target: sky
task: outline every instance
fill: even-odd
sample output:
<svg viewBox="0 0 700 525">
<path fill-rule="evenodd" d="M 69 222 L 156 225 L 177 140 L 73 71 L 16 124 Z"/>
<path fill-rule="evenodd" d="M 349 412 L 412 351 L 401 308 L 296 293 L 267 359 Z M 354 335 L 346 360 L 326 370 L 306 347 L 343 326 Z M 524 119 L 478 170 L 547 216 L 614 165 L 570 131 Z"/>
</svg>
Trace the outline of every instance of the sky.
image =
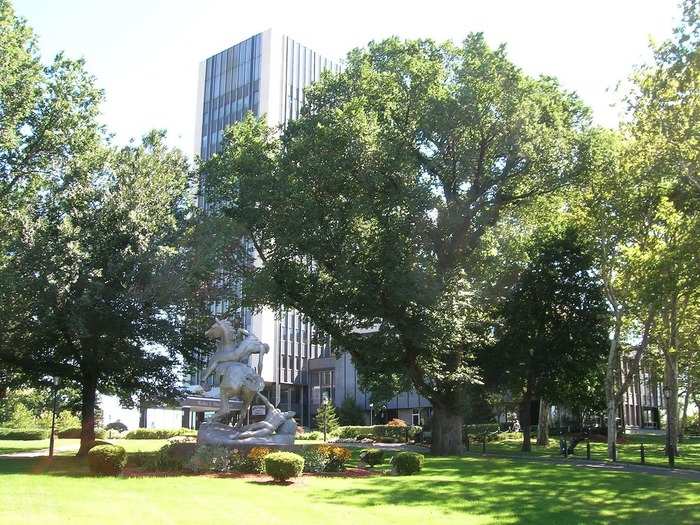
<svg viewBox="0 0 700 525">
<path fill-rule="evenodd" d="M 629 76 L 634 66 L 649 60 L 649 38 L 659 41 L 669 37 L 680 13 L 676 0 L 423 0 L 355 0 L 351 2 L 299 0 L 278 1 L 261 0 L 13 0 L 18 15 L 25 17 L 38 35 L 41 52 L 47 61 L 62 49 L 72 58 L 82 57 L 106 95 L 102 119 L 119 144 L 140 137 L 153 127 L 167 129 L 170 143 L 193 155 L 197 79 L 199 62 L 245 38 L 269 28 L 279 30 L 332 59 L 343 58 L 350 49 L 390 36 L 461 41 L 469 32 L 482 31 L 493 46 L 505 43 L 511 60 L 530 75 L 555 75 L 566 89 L 574 91 L 592 108 L 596 123 L 615 127 L 621 113 L 615 86 Z"/>
</svg>

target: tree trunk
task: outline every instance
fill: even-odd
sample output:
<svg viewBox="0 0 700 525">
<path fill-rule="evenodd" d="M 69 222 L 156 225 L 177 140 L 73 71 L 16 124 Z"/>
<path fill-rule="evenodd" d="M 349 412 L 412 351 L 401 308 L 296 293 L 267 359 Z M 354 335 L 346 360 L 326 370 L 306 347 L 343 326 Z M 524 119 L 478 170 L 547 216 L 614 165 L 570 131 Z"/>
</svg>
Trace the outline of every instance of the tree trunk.
<svg viewBox="0 0 700 525">
<path fill-rule="evenodd" d="M 671 439 L 670 445 L 676 457 L 678 454 L 678 438 L 679 434 L 678 415 L 679 410 L 678 403 L 679 394 L 678 391 L 678 364 L 675 355 L 667 354 L 666 359 L 665 374 L 666 384 L 670 389 L 670 396 L 667 402 L 667 421 L 668 429 Z"/>
<path fill-rule="evenodd" d="M 525 452 L 531 452 L 531 406 L 532 396 L 528 387 L 523 397 L 520 408 L 520 416 L 519 414 L 521 429 L 523 434 L 522 451 Z"/>
<path fill-rule="evenodd" d="M 685 393 L 683 406 L 682 417 L 680 424 L 680 428 L 679 435 L 681 438 L 684 436 L 687 422 L 689 401 L 690 399 L 690 394 L 691 384 L 689 383 Z"/>
<path fill-rule="evenodd" d="M 82 374 L 81 407 L 81 430 L 80 447 L 77 456 L 85 456 L 89 450 L 90 446 L 95 440 L 95 419 L 96 397 L 96 390 L 97 382 L 96 375 L 88 372 Z"/>
<path fill-rule="evenodd" d="M 613 450 L 617 439 L 617 427 L 616 423 L 617 415 L 617 404 L 614 398 L 608 399 L 607 404 L 607 450 L 609 460 L 614 458 Z"/>
<path fill-rule="evenodd" d="M 432 439 L 431 450 L 432 454 L 441 456 L 450 455 L 460 455 L 464 453 L 463 429 L 464 423 L 464 417 L 461 411 L 457 411 L 451 410 L 446 407 L 433 403 L 432 430 Z"/>
<path fill-rule="evenodd" d="M 540 399 L 538 423 L 537 440 L 535 445 L 542 446 L 547 446 L 549 441 L 549 427 L 550 405 L 545 399 Z"/>
<path fill-rule="evenodd" d="M 605 389 L 607 409 L 607 442 L 608 458 L 613 460 L 613 451 L 617 437 L 617 427 L 616 423 L 618 406 L 622 401 L 622 397 L 631 384 L 635 373 L 638 373 L 640 360 L 649 343 L 651 329 L 654 321 L 655 307 L 651 304 L 648 309 L 647 318 L 645 322 L 642 339 L 635 352 L 627 373 L 623 373 L 619 351 L 619 343 L 623 317 L 622 313 L 613 295 L 609 293 L 608 297 L 615 313 L 614 332 L 610 344 L 605 381 Z M 619 389 L 616 389 L 616 371 L 620 369 L 620 382 Z"/>
</svg>

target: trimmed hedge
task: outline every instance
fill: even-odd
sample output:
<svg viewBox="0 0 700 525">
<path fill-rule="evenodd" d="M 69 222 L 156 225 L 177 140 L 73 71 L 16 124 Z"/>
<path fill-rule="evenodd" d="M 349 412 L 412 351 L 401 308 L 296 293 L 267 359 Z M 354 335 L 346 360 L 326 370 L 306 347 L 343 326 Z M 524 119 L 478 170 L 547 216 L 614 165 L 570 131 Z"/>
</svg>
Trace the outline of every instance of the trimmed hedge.
<svg viewBox="0 0 700 525">
<path fill-rule="evenodd" d="M 177 436 L 196 436 L 198 431 L 186 428 L 172 429 L 162 429 L 140 428 L 129 431 L 124 437 L 126 439 L 168 439 Z"/>
<path fill-rule="evenodd" d="M 380 449 L 374 448 L 370 448 L 368 449 L 363 449 L 359 455 L 359 459 L 366 464 L 372 467 L 382 463 L 384 459 L 384 451 Z"/>
<path fill-rule="evenodd" d="M 50 431 L 46 429 L 20 429 L 0 428 L 0 440 L 40 440 L 49 438 Z"/>
<path fill-rule="evenodd" d="M 408 439 L 414 439 L 423 429 L 419 426 L 409 426 L 401 427 L 385 425 L 375 425 L 371 426 L 341 426 L 331 434 L 342 439 L 359 439 L 369 437 L 376 440 L 389 439 L 397 440 L 395 442 L 403 442 L 408 432 Z"/>
<path fill-rule="evenodd" d="M 126 465 L 127 461 L 127 456 L 126 451 L 123 447 L 114 445 L 98 445 L 88 451 L 88 464 L 91 472 L 96 474 L 115 475 L 120 473 Z"/>
<path fill-rule="evenodd" d="M 422 468 L 424 460 L 424 456 L 421 454 L 413 452 L 400 452 L 392 458 L 391 462 L 397 474 L 402 475 L 411 475 L 420 472 Z"/>
<path fill-rule="evenodd" d="M 273 452 L 264 457 L 265 472 L 269 475 L 276 481 L 285 481 L 291 478 L 300 476 L 304 468 L 304 458 L 297 454 L 289 452 Z"/>
<path fill-rule="evenodd" d="M 475 436 L 479 437 L 488 434 L 494 433 L 498 433 L 500 429 L 500 425 L 497 423 L 486 423 L 484 424 L 475 424 L 465 425 L 464 430 L 464 435 Z"/>
<path fill-rule="evenodd" d="M 57 436 L 60 438 L 69 439 L 80 439 L 82 430 L 81 427 L 71 427 L 57 432 Z M 95 428 L 95 439 L 103 439 L 107 438 L 107 431 L 102 428 Z"/>
</svg>

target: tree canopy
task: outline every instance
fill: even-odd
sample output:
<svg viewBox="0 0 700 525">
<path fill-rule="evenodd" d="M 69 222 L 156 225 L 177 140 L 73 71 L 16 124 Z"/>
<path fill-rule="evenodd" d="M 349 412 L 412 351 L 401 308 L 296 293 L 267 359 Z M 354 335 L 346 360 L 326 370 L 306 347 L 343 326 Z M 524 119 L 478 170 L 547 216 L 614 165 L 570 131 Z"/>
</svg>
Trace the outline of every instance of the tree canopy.
<svg viewBox="0 0 700 525">
<path fill-rule="evenodd" d="M 350 351 L 361 375 L 413 386 L 432 401 L 435 413 L 433 451 L 450 454 L 462 449 L 461 434 L 465 384 L 478 380 L 472 357 L 488 333 L 485 304 L 488 285 L 479 269 L 489 253 L 484 238 L 506 214 L 512 214 L 533 199 L 568 184 L 578 174 L 582 135 L 589 123 L 589 113 L 576 96 L 561 89 L 553 77 L 530 78 L 508 60 L 504 47 L 491 49 L 480 34 L 472 34 L 459 46 L 393 38 L 350 52 L 344 72 L 326 75 L 309 89 L 300 118 L 287 124 L 280 136 L 251 116 L 227 132 L 222 152 L 205 166 L 207 194 L 217 210 L 244 226 L 263 264 L 250 273 L 246 295 L 251 303 L 293 307 L 307 315 L 341 347 Z M 357 335 L 357 328 L 377 328 L 368 335 Z"/>
</svg>

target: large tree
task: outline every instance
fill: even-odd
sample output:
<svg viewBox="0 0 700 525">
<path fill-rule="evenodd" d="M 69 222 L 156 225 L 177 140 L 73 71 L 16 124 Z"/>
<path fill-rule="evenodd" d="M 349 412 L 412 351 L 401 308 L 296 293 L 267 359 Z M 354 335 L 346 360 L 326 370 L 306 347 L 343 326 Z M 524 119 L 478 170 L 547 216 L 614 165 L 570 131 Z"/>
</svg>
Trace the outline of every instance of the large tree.
<svg viewBox="0 0 700 525">
<path fill-rule="evenodd" d="M 497 333 L 498 343 L 486 352 L 483 360 L 490 375 L 499 385 L 507 387 L 520 402 L 520 419 L 523 432 L 523 452 L 531 449 L 531 407 L 533 401 L 544 397 L 548 402 L 566 404 L 587 392 L 587 383 L 591 375 L 599 374 L 607 338 L 606 305 L 602 284 L 594 275 L 591 256 L 581 244 L 574 230 L 568 229 L 562 233 L 533 243 L 532 259 L 500 309 L 501 319 Z"/>
<path fill-rule="evenodd" d="M 200 283 L 212 277 L 213 263 L 208 264 L 209 273 L 200 271 L 206 267 L 191 248 L 192 228 L 188 222 L 193 212 L 188 163 L 180 152 L 166 148 L 163 132 L 146 135 L 142 143 L 119 148 L 103 147 L 75 159 L 38 195 L 19 234 L 10 244 L 10 255 L 0 274 L 0 298 L 4 322 L 13 329 L 3 334 L 0 361 L 21 370 L 23 376 L 38 384 L 51 375 L 81 389 L 82 432 L 80 454 L 85 453 L 94 436 L 96 393 L 117 394 L 126 405 L 138 398 L 157 399 L 170 398 L 178 393 L 179 372 L 201 346 L 199 319 L 204 311 Z"/>
<path fill-rule="evenodd" d="M 627 128 L 631 142 L 629 164 L 638 176 L 653 183 L 653 198 L 648 203 L 647 243 L 633 247 L 635 268 L 642 277 L 641 290 L 656 307 L 657 318 L 653 334 L 654 344 L 663 357 L 665 385 L 671 390 L 667 413 L 673 447 L 679 434 L 679 384 L 681 356 L 688 347 L 681 334 L 696 328 L 693 317 L 689 315 L 700 291 L 700 125 L 700 1 L 685 0 L 682 5 L 682 20 L 671 39 L 654 48 L 654 62 L 638 69 L 632 77 L 634 90 L 628 99 L 631 120 Z"/>
<path fill-rule="evenodd" d="M 349 351 L 361 375 L 413 386 L 433 404 L 433 453 L 441 454 L 461 453 L 465 387 L 479 376 L 473 365 L 474 350 L 489 336 L 489 280 L 480 269 L 491 245 L 483 240 L 505 215 L 514 215 L 525 204 L 568 183 L 578 170 L 580 133 L 588 124 L 588 113 L 574 94 L 564 92 L 553 77 L 530 78 L 508 60 L 504 47 L 491 49 L 480 34 L 471 34 L 460 47 L 426 40 L 403 41 L 393 38 L 350 52 L 343 73 L 326 75 L 307 91 L 301 117 L 285 127 L 281 137 L 251 116 L 227 133 L 222 153 L 206 165 L 208 197 L 217 205 L 213 207 L 244 227 L 263 264 L 254 268 L 247 282 L 247 299 L 253 303 L 297 308 L 333 337 L 336 345 Z M 356 329 L 373 327 L 371 335 L 359 335 Z"/>
</svg>

